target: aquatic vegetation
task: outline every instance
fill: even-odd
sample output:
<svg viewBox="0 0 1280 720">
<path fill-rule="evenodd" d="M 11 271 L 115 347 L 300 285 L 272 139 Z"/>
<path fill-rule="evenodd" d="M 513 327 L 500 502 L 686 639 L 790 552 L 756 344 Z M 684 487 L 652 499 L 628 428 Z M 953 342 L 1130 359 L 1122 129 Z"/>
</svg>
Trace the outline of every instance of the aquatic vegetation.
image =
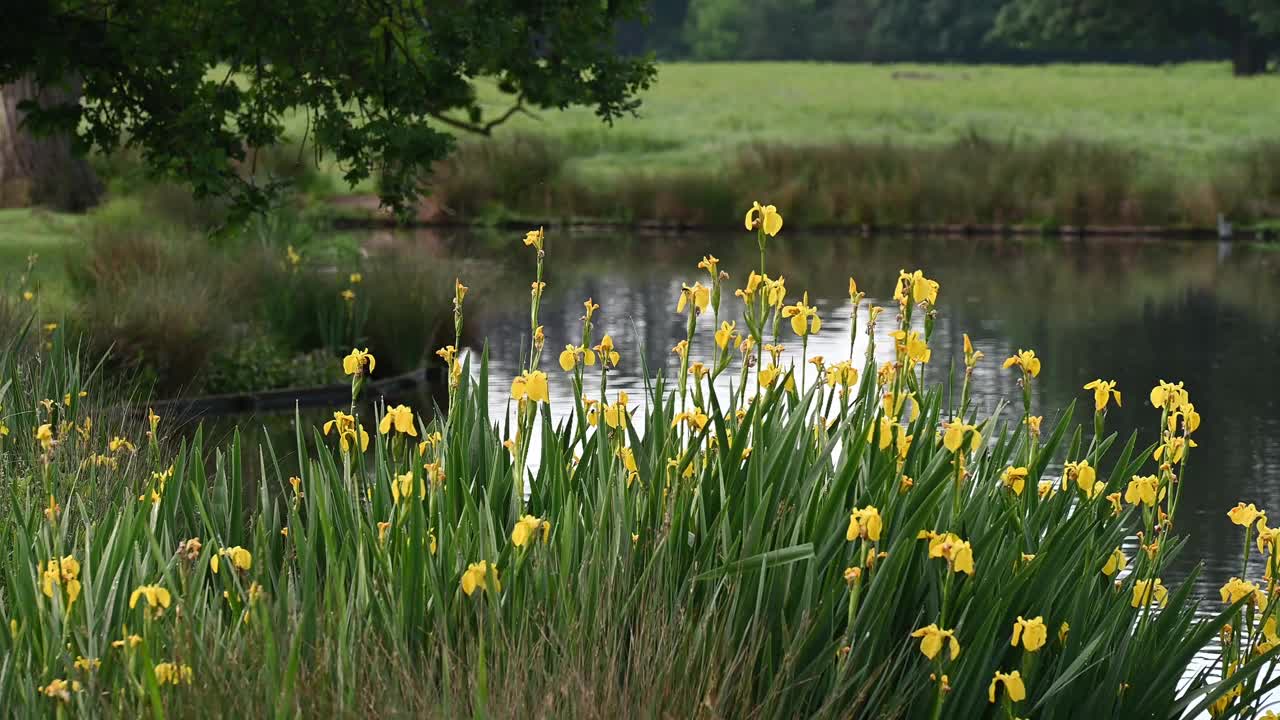
<svg viewBox="0 0 1280 720">
<path fill-rule="evenodd" d="M 208 700 L 229 713 L 350 714 L 391 703 L 408 714 L 512 717 L 544 705 L 568 716 L 683 715 L 700 706 L 712 717 L 1111 717 L 1248 716 L 1277 680 L 1276 536 L 1262 508 L 1242 502 L 1227 514 L 1242 531 L 1242 568 L 1213 598 L 1194 598 L 1192 578 L 1175 583 L 1166 572 L 1183 542 L 1175 535 L 1178 503 L 1201 420 L 1184 386 L 1162 380 L 1148 396 L 1157 440 L 1147 447 L 1105 431 L 1114 382 L 1091 383 L 1092 427 L 1072 424 L 1073 409 L 1035 408 L 1031 388 L 1052 360 L 1023 349 L 1003 364 L 1021 383 L 1020 403 L 984 414 L 968 400 L 982 354 L 965 340 L 963 386 L 955 388 L 930 345 L 944 287 L 920 270 L 899 272 L 888 307 L 861 308 L 865 297 L 851 279 L 849 314 L 867 335 L 863 357 L 808 357 L 806 339 L 824 330 L 818 308 L 766 271 L 768 241 L 783 228 L 780 210 L 763 204 L 746 214 L 761 255 L 731 296 L 729 270 L 709 256 L 689 269 L 711 277 L 684 286 L 670 308 L 686 329 L 677 379 L 651 376 L 638 399 L 609 386 L 613 370 L 644 358 L 595 325 L 596 302 L 586 300 L 580 335 L 549 338 L 564 350 L 543 364 L 547 334 L 538 313 L 555 244 L 540 229 L 511 244 L 538 257 L 521 365 L 506 377 L 491 377 L 485 354 L 459 350 L 469 295 L 455 281 L 454 342 L 437 353 L 449 370 L 449 413 L 440 417 L 400 404 L 361 418 L 359 400 L 382 347 L 353 348 L 341 364 L 351 381 L 353 402 L 317 428 L 298 423 L 294 444 L 244 459 L 238 437 L 211 451 L 200 433 L 178 447 L 164 440 L 165 420 L 150 412 L 140 427 L 109 426 L 81 390 L 77 374 L 0 353 L 0 474 L 11 490 L 0 518 L 5 573 L 0 592 L 0 703 L 20 714 L 184 714 L 185 703 Z M 891 362 L 876 364 L 877 323 L 893 321 Z M 511 408 L 506 417 L 490 416 L 491 391 Z M 573 395 L 557 397 L 554 372 L 568 376 Z M 281 451 L 297 455 L 299 473 L 281 470 Z M 802 352 L 791 358 L 782 342 L 795 337 Z M 244 465 L 257 466 L 257 483 L 245 481 Z"/>
</svg>

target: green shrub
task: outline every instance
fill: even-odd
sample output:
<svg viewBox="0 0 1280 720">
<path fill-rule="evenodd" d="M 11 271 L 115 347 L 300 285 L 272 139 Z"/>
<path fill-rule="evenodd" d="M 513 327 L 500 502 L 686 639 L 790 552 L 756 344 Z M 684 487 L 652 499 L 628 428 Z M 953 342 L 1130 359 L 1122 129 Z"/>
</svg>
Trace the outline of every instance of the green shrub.
<svg viewBox="0 0 1280 720">
<path fill-rule="evenodd" d="M 199 377 L 199 391 L 204 394 L 217 394 L 261 391 L 294 387 L 306 387 L 326 385 L 341 381 L 342 377 L 335 365 L 332 352 L 319 350 L 303 353 L 294 353 L 281 346 L 273 337 L 256 332 L 237 338 L 213 354 L 207 361 Z"/>
</svg>

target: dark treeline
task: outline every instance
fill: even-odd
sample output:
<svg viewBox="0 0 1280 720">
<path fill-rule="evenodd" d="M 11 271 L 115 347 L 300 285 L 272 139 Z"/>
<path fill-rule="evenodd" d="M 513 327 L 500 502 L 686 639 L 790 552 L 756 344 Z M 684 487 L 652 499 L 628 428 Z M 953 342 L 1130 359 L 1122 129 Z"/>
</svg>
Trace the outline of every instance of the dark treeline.
<svg viewBox="0 0 1280 720">
<path fill-rule="evenodd" d="M 625 51 L 652 52 L 661 59 L 729 60 L 938 61 L 1018 63 L 1061 62 L 1111 62 L 1156 63 L 1204 59 L 1231 59 L 1237 75 L 1264 72 L 1280 47 L 1280 0 L 1117 0 L 1101 3 L 1091 0 L 650 0 L 650 22 L 626 27 L 619 35 Z"/>
</svg>

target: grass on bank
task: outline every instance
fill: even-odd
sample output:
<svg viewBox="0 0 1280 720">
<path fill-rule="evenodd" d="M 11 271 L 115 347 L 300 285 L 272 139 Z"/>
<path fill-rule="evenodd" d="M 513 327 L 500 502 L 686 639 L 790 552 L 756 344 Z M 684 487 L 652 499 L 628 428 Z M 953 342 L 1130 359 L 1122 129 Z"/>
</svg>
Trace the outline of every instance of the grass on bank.
<svg viewBox="0 0 1280 720">
<path fill-rule="evenodd" d="M 1070 224 L 1214 226 L 1219 212 L 1240 223 L 1280 217 L 1280 139 L 1266 120 L 1280 110 L 1280 76 L 1234 78 L 1223 63 L 1197 63 L 1160 67 L 1105 65 L 994 66 L 779 63 L 668 63 L 660 66 L 657 84 L 645 94 L 639 114 L 605 127 L 585 108 L 517 115 L 487 140 L 461 136 L 459 153 L 444 164 L 433 201 L 444 207 L 444 217 L 469 221 L 521 218 L 552 220 L 589 218 L 628 221 L 644 218 L 715 226 L 743 196 L 804 197 L 806 211 L 797 224 L 1018 223 L 1051 227 Z M 486 84 L 480 94 L 490 112 L 499 113 L 507 100 Z M 761 177 L 788 178 L 785 182 L 763 183 Z"/>
<path fill-rule="evenodd" d="M 441 166 L 433 200 L 445 208 L 444 218 L 484 222 L 526 218 L 545 223 L 587 218 L 626 222 L 651 219 L 700 227 L 729 228 L 728 218 L 743 197 L 772 197 L 805 207 L 792 221 L 798 227 L 932 224 L 1015 224 L 1037 226 L 1047 231 L 1067 225 L 1214 227 L 1220 213 L 1242 225 L 1280 214 L 1280 142 L 1262 144 L 1221 159 L 1214 175 L 1178 179 L 1160 161 L 1124 147 L 1068 138 L 1040 141 L 1003 141 L 975 134 L 943 144 L 909 147 L 893 143 L 764 143 L 733 149 L 721 162 L 701 170 L 632 172 L 609 181 L 573 170 L 581 146 L 552 136 L 526 135 L 464 145 Z"/>
<path fill-rule="evenodd" d="M 1064 137 L 1116 146 L 1162 162 L 1178 177 L 1212 174 L 1226 157 L 1277 137 L 1269 118 L 1280 112 L 1280 74 L 1236 79 L 1226 63 L 1192 63 L 1156 67 L 1100 64 L 1025 66 L 930 64 L 730 63 L 663 63 L 653 88 L 645 94 L 638 118 L 620 118 L 612 129 L 601 125 L 588 108 L 516 116 L 498 131 L 498 137 L 527 133 L 557 138 L 580 150 L 570 170 L 591 179 L 620 179 L 636 174 L 680 172 L 724 165 L 739 147 L 750 145 L 838 145 L 849 142 L 892 145 L 910 148 L 944 145 L 976 133 L 998 141 L 1049 141 Z M 489 86 L 481 96 L 490 111 L 501 110 L 503 98 Z"/>
<path fill-rule="evenodd" d="M 86 354 L 106 358 L 105 369 L 116 377 L 136 379 L 152 387 L 157 395 L 239 392 L 327 384 L 341 380 L 334 364 L 340 349 L 358 343 L 396 344 L 397 351 L 384 359 L 391 374 L 418 370 L 444 335 L 452 268 L 430 254 L 406 245 L 368 259 L 352 238 L 336 234 L 286 208 L 256 219 L 234 236 L 212 237 L 207 230 L 217 213 L 173 187 L 148 184 L 115 196 L 83 217 L 28 210 L 0 210 L 0 257 L 7 271 L 0 278 L 0 328 L 13 329 L 30 317 L 40 326 L 59 323 L 84 340 Z"/>
<path fill-rule="evenodd" d="M 1161 383 L 1150 395 L 1158 442 L 1146 448 L 1105 431 L 1109 388 L 1088 395 L 1097 410 L 1089 429 L 1072 423 L 1072 410 L 1030 406 L 1041 360 L 1023 351 L 1006 363 L 1027 388 L 1013 415 L 979 413 L 968 401 L 968 381 L 938 381 L 946 360 L 928 352 L 938 287 L 918 272 L 894 279 L 896 303 L 864 311 L 852 285 L 849 313 L 900 327 L 894 363 L 780 358 L 766 343 L 823 331 L 797 289 L 763 276 L 748 281 L 741 304 L 707 257 L 705 274 L 704 280 L 682 291 L 688 333 L 680 376 L 653 379 L 640 399 L 608 392 L 609 367 L 642 356 L 635 348 L 616 348 L 588 311 L 580 337 L 537 340 L 541 291 L 532 291 L 529 357 L 519 378 L 495 378 L 515 417 L 492 417 L 486 359 L 458 357 L 448 417 L 424 424 L 403 406 L 360 419 L 338 407 L 326 428 L 298 428 L 293 445 L 246 459 L 235 441 L 214 451 L 199 437 L 177 449 L 161 441 L 166 420 L 106 422 L 94 395 L 81 399 L 78 371 L 59 331 L 43 346 L 4 346 L 0 396 L 9 433 L 0 465 L 11 491 L 0 511 L 4 572 L 0 591 L 0 702 L 27 714 L 348 714 L 386 712 L 436 717 L 617 716 L 794 717 L 1190 717 L 1211 706 L 1216 717 L 1247 717 L 1274 681 L 1276 587 L 1233 580 L 1201 616 L 1191 580 L 1167 588 L 1157 581 L 1182 543 L 1172 534 L 1198 416 L 1180 387 Z M 1242 528 L 1246 580 L 1275 566 L 1275 534 L 1244 505 L 1231 512 Z M 552 424 L 545 373 L 564 371 L 574 379 L 573 418 Z M 345 361 L 355 392 L 382 364 L 355 350 Z M 530 233 L 539 276 L 558 255 L 541 233 Z M 281 452 L 297 453 L 303 472 L 289 478 L 277 469 Z M 457 290 L 458 323 L 484 297 Z M 721 373 L 739 378 L 727 395 L 713 389 Z M 963 365 L 998 361 L 966 352 Z M 1208 664 L 1188 670 L 1207 647 Z"/>
</svg>

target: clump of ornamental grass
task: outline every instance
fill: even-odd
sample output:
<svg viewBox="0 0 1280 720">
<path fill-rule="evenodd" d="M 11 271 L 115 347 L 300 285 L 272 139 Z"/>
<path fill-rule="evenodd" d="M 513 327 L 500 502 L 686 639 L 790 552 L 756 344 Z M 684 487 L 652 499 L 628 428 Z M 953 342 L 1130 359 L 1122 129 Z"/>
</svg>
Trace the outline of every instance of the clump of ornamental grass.
<svg viewBox="0 0 1280 720">
<path fill-rule="evenodd" d="M 437 353 L 447 366 L 449 414 L 429 422 L 403 404 L 360 418 L 358 400 L 379 368 L 378 348 L 354 349 L 343 361 L 353 400 L 319 428 L 298 427 L 293 448 L 266 446 L 255 459 L 242 458 L 238 438 L 209 454 L 200 435 L 174 452 L 153 442 L 161 419 L 151 418 L 149 440 L 114 438 L 94 452 L 137 441 L 146 472 L 128 475 L 109 512 L 73 524 L 52 507 L 76 503 L 97 470 L 72 452 L 75 431 L 32 412 L 10 423 L 0 473 L 27 478 L 10 494 L 0 632 L 0 702 L 19 713 L 202 714 L 212 707 L 284 714 L 390 712 L 445 717 L 573 716 L 878 717 L 1249 717 L 1276 681 L 1275 533 L 1257 507 L 1241 504 L 1229 516 L 1245 530 L 1241 573 L 1202 607 L 1191 579 L 1165 583 L 1166 570 L 1183 543 L 1175 534 L 1179 499 L 1200 418 L 1182 384 L 1160 381 L 1148 396 L 1158 440 L 1147 446 L 1106 431 L 1107 408 L 1123 398 L 1110 380 L 1087 385 L 1094 415 L 1087 428 L 1072 423 L 1073 406 L 1047 419 L 1032 392 L 1045 360 L 1025 349 L 1002 362 L 1022 387 L 1010 422 L 1003 405 L 987 415 L 969 401 L 974 369 L 986 359 L 965 340 L 962 381 L 932 378 L 943 361 L 930 348 L 941 287 L 921 271 L 899 273 L 888 307 L 867 306 L 856 282 L 849 280 L 850 356 L 809 357 L 808 338 L 825 330 L 820 311 L 766 267 L 768 243 L 784 226 L 777 208 L 755 204 L 743 220 L 758 244 L 759 263 L 735 286 L 717 258 L 706 255 L 674 303 L 686 326 L 675 380 L 648 372 L 643 398 L 609 390 L 611 372 L 641 354 L 615 345 L 588 298 L 574 338 L 548 338 L 539 316 L 551 255 L 541 229 L 523 238 L 536 255 L 527 343 L 517 377 L 494 379 L 511 402 L 508 417 L 492 417 L 487 357 L 460 350 L 469 288 L 454 281 L 452 342 Z M 891 323 L 892 360 L 876 366 L 877 326 Z M 573 397 L 551 398 L 550 372 L 568 373 Z M 288 477 L 278 469 L 281 453 L 296 454 L 302 473 Z M 69 374 L 65 386 L 27 390 L 56 398 L 77 381 Z M 572 407 L 565 421 L 552 420 L 552 400 Z M 866 355 L 855 358 L 859 328 L 866 328 Z M 244 478 L 245 461 L 257 465 L 257 486 Z M 799 358 L 782 344 L 797 337 Z"/>
</svg>

